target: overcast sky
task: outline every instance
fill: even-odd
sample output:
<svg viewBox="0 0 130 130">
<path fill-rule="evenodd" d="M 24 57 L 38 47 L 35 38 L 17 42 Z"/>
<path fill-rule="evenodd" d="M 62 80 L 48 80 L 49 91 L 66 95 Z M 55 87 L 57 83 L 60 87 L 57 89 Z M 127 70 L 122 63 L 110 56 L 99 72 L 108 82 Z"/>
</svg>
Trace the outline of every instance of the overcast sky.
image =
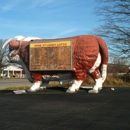
<svg viewBox="0 0 130 130">
<path fill-rule="evenodd" d="M 65 37 L 77 35 L 90 34 L 91 31 L 95 28 L 99 26 L 99 21 L 98 17 L 94 14 L 94 9 L 97 5 L 94 0 L 2 0 L 0 3 L 0 38 L 4 39 L 13 37 L 18 35 L 29 36 L 33 36 L 43 38 L 52 38 Z"/>
</svg>

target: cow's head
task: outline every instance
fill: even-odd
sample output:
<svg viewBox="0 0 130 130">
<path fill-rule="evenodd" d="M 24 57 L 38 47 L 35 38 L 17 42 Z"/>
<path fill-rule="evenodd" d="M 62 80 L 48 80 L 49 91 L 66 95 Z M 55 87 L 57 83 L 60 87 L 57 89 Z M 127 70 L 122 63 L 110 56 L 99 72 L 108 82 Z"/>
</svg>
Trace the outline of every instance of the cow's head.
<svg viewBox="0 0 130 130">
<path fill-rule="evenodd" d="M 9 53 L 7 57 L 7 60 L 12 63 L 16 63 L 22 66 L 26 73 L 26 75 L 29 81 L 32 82 L 33 82 L 32 77 L 31 79 L 30 73 L 27 67 L 23 61 L 24 60 L 20 57 L 20 53 L 23 53 L 21 52 L 20 51 L 21 45 L 24 41 L 28 41 L 28 42 L 35 39 L 40 39 L 35 37 L 30 37 L 16 36 L 16 37 L 8 39 L 5 43 L 4 43 L 2 48 L 4 49 L 8 44 L 9 46 Z"/>
<path fill-rule="evenodd" d="M 9 53 L 7 57 L 8 61 L 11 62 L 16 63 L 16 61 L 19 65 L 20 64 L 22 63 L 18 63 L 18 57 L 21 58 L 19 57 L 20 53 L 19 55 L 20 51 L 19 53 L 21 46 L 21 45 L 24 41 L 28 42 L 35 39 L 39 39 L 41 38 L 34 37 L 30 37 L 16 36 L 16 37 L 8 39 L 5 43 L 4 43 L 2 48 L 5 48 L 5 45 L 6 47 L 9 43 Z"/>
<path fill-rule="evenodd" d="M 19 55 L 18 55 L 21 43 L 25 38 L 22 36 L 16 36 L 16 37 L 8 39 L 3 45 L 2 49 L 3 48 L 4 49 L 9 43 L 9 53 L 7 57 L 7 59 L 9 62 L 21 64 L 20 63 L 19 61 L 20 59 Z"/>
</svg>

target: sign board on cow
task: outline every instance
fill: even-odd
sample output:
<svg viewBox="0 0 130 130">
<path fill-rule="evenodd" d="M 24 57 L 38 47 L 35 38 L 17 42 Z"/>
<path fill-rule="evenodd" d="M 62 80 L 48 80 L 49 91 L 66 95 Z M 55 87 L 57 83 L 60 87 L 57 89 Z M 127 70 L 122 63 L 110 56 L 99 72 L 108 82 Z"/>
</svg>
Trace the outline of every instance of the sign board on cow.
<svg viewBox="0 0 130 130">
<path fill-rule="evenodd" d="M 69 40 L 65 39 L 67 40 L 44 40 L 34 41 L 30 42 L 30 69 L 31 71 L 46 70 L 71 70 L 72 68 L 72 59 L 71 44 L 71 40 L 67 39 Z"/>
</svg>

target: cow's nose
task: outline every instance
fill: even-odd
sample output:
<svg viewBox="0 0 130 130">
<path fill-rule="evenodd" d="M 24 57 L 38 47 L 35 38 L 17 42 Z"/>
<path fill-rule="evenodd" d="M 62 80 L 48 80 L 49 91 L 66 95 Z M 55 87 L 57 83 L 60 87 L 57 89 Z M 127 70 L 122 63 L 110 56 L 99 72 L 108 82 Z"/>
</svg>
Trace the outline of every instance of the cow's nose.
<svg viewBox="0 0 130 130">
<path fill-rule="evenodd" d="M 14 50 L 9 53 L 9 57 L 12 57 L 12 54 L 16 51 Z"/>
</svg>

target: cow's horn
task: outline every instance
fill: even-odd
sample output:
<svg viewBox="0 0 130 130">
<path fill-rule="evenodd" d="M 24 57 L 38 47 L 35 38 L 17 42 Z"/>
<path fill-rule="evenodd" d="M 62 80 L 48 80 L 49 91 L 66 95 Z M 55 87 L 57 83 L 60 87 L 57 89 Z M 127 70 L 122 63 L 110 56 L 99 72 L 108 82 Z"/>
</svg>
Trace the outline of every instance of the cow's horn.
<svg viewBox="0 0 130 130">
<path fill-rule="evenodd" d="M 13 38 L 11 38 L 5 41 L 2 47 L 3 50 L 7 44 L 12 40 L 19 40 L 26 39 L 22 36 L 16 36 Z"/>
<path fill-rule="evenodd" d="M 13 40 L 13 38 L 9 38 L 11 39 L 6 40 L 3 45 L 2 48 L 3 50 L 7 44 L 12 40 Z"/>
</svg>

